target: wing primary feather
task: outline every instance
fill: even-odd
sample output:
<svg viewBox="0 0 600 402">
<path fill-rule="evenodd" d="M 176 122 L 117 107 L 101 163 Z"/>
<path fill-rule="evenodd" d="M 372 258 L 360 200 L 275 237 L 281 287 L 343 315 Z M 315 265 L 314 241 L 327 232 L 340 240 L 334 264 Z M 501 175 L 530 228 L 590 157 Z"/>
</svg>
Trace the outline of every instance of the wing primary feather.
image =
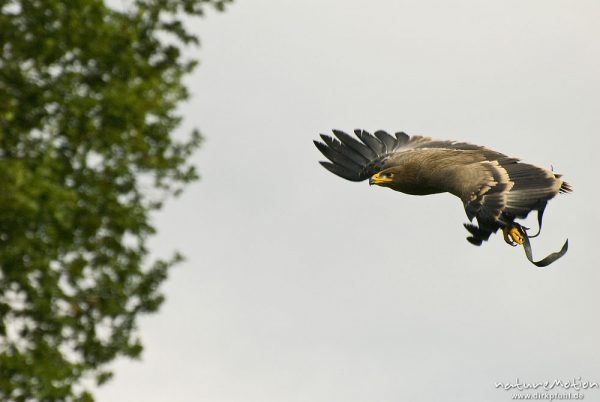
<svg viewBox="0 0 600 402">
<path fill-rule="evenodd" d="M 342 131 L 338 130 L 333 130 L 334 135 L 345 145 L 359 154 L 364 157 L 365 163 L 372 159 L 376 158 L 377 156 L 369 147 Z"/>
<path fill-rule="evenodd" d="M 355 172 L 333 163 L 324 161 L 320 161 L 319 163 L 328 170 L 336 175 L 348 180 L 353 181 L 363 181 Z"/>
<path fill-rule="evenodd" d="M 396 147 L 397 143 L 396 144 L 396 139 L 390 135 L 390 134 L 383 130 L 379 130 L 374 133 L 374 135 L 385 145 L 387 153 L 388 152 L 392 152 Z"/>
<path fill-rule="evenodd" d="M 366 131 L 362 130 L 356 134 L 362 142 L 366 144 L 375 154 L 380 155 L 385 153 L 385 147 L 383 143 L 375 137 Z"/>
<path fill-rule="evenodd" d="M 397 142 L 397 146 L 403 145 L 408 142 L 410 138 L 406 133 L 402 132 L 396 132 L 395 134 Z"/>
<path fill-rule="evenodd" d="M 357 153 L 348 147 L 344 145 L 339 141 L 331 137 L 321 134 L 321 137 L 326 144 L 336 152 L 342 155 L 346 158 L 351 160 L 359 166 L 363 166 L 368 161 L 361 155 Z"/>
<path fill-rule="evenodd" d="M 354 171 L 358 171 L 363 167 L 356 163 L 349 158 L 343 154 L 339 152 L 332 147 L 317 141 L 314 141 L 315 145 L 324 156 L 332 162 L 337 165 L 339 165 Z"/>
</svg>

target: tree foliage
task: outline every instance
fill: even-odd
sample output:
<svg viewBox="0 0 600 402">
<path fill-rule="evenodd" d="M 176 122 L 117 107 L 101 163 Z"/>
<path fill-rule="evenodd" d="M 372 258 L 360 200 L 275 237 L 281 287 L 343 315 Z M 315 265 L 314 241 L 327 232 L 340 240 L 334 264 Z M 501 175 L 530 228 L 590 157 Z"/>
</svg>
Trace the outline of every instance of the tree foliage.
<svg viewBox="0 0 600 402">
<path fill-rule="evenodd" d="M 136 329 L 138 315 L 156 311 L 163 299 L 158 288 L 171 266 L 181 258 L 177 254 L 170 260 L 148 261 L 147 239 L 154 233 L 149 214 L 160 207 L 166 196 L 176 194 L 198 176 L 188 160 L 201 141 L 197 131 L 178 141 L 172 134 L 181 121 L 175 107 L 189 96 L 181 80 L 197 63 L 182 56 L 183 47 L 198 42 L 181 21 L 187 15 L 201 15 L 206 5 L 222 9 L 227 0 L 127 0 L 124 11 L 111 8 L 101 0 L 0 0 L 0 401 L 89 401 L 93 398 L 83 385 L 89 377 L 101 384 L 112 376 L 105 366 L 118 356 L 138 357 L 142 349 Z"/>
</svg>

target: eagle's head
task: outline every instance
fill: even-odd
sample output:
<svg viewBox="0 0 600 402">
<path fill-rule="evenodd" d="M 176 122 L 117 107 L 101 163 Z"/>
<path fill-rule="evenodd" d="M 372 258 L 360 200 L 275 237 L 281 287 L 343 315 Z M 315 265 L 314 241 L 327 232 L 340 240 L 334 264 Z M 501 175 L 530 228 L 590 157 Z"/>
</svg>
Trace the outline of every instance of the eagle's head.
<svg viewBox="0 0 600 402">
<path fill-rule="evenodd" d="M 395 181 L 396 176 L 397 172 L 396 173 L 392 167 L 391 169 L 387 169 L 377 173 L 373 175 L 369 178 L 369 185 L 377 185 L 381 186 L 388 187 L 392 186 Z"/>
</svg>

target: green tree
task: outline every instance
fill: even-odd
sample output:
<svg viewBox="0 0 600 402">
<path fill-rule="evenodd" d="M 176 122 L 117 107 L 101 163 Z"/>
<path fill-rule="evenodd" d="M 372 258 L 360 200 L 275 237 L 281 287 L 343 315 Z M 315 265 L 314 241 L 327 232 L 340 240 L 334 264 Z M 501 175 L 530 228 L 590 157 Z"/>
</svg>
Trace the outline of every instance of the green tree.
<svg viewBox="0 0 600 402">
<path fill-rule="evenodd" d="M 200 143 L 198 131 L 177 140 L 172 134 L 182 118 L 175 112 L 178 104 L 189 96 L 181 80 L 197 63 L 182 56 L 183 47 L 199 42 L 181 21 L 188 15 L 201 15 L 207 5 L 222 10 L 227 0 L 120 0 L 125 9 L 117 10 L 106 5 L 103 0 L 0 0 L 0 401 L 93 401 L 82 380 L 91 378 L 101 384 L 111 377 L 106 365 L 118 356 L 138 357 L 142 349 L 136 327 L 138 315 L 156 311 L 163 299 L 159 289 L 171 266 L 181 259 L 177 254 L 170 260 L 149 261 L 147 240 L 154 232 L 149 213 L 161 208 L 162 201 L 198 177 L 188 158 Z"/>
</svg>

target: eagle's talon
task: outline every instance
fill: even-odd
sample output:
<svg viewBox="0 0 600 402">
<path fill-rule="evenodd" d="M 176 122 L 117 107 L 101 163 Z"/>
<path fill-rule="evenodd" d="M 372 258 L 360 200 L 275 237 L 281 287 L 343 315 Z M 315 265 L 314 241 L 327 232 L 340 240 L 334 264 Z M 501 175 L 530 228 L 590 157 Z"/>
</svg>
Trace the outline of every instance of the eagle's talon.
<svg viewBox="0 0 600 402">
<path fill-rule="evenodd" d="M 522 245 L 524 242 L 524 233 L 521 228 L 517 226 L 514 226 L 509 228 L 506 227 L 502 229 L 503 231 L 504 239 L 506 243 L 514 247 L 518 245 Z"/>
</svg>

